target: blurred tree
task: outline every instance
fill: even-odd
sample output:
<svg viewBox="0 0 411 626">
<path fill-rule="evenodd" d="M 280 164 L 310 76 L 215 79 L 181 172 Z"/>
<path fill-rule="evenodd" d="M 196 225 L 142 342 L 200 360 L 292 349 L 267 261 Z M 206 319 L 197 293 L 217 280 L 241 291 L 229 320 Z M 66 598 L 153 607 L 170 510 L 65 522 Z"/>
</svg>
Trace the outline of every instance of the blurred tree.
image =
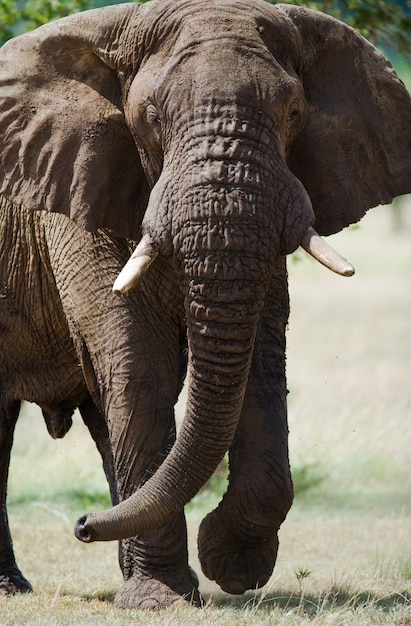
<svg viewBox="0 0 411 626">
<path fill-rule="evenodd" d="M 71 13 L 85 9 L 90 5 L 90 0 L 0 0 L 0 45 L 13 36 L 32 29 L 48 22 L 52 19 L 65 16 Z"/>
<path fill-rule="evenodd" d="M 319 0 L 315 1 L 291 0 L 283 0 L 283 2 L 312 8 L 323 11 L 349 24 L 375 45 L 390 49 L 411 58 L 411 2 L 406 0 L 401 1 L 393 0 Z M 267 0 L 274 4 L 273 0 Z"/>
<path fill-rule="evenodd" d="M 33 29 L 46 23 L 53 19 L 59 18 L 82 10 L 94 8 L 105 5 L 129 1 L 130 0 L 0 0 L 0 46 L 7 40 L 14 36 Z M 146 0 L 139 0 L 142 2 L 148 1 Z"/>
</svg>

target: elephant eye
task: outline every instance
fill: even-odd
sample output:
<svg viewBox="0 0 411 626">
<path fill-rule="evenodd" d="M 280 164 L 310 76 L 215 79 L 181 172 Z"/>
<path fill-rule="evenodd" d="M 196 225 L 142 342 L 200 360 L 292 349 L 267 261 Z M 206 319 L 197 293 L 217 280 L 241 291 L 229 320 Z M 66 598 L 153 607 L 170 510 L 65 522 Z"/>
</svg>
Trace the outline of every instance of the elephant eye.
<svg viewBox="0 0 411 626">
<path fill-rule="evenodd" d="M 288 113 L 287 120 L 288 121 L 292 122 L 297 120 L 300 116 L 300 108 L 298 102 L 294 102 L 291 106 Z"/>
<path fill-rule="evenodd" d="M 149 104 L 146 109 L 146 119 L 149 124 L 159 124 L 160 120 L 158 112 L 156 108 L 153 104 Z"/>
</svg>

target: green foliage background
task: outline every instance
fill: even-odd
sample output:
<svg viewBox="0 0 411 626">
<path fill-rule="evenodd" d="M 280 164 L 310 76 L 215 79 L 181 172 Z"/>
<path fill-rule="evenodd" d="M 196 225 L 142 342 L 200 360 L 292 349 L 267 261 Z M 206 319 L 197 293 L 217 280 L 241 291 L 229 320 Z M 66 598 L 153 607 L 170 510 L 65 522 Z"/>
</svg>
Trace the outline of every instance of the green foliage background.
<svg viewBox="0 0 411 626">
<path fill-rule="evenodd" d="M 405 55 L 411 56 L 411 3 L 406 0 L 401 1 L 389 0 L 328 0 L 310 1 L 292 0 L 290 3 L 313 8 L 324 11 L 346 22 L 358 30 L 374 44 L 386 47 Z M 114 3 L 116 1 L 104 0 L 0 0 L 0 45 L 13 36 L 34 28 L 56 18 L 62 17 L 74 12 Z"/>
<path fill-rule="evenodd" d="M 347 23 L 358 31 L 370 41 L 376 45 L 387 47 L 402 54 L 411 55 L 411 42 L 410 38 L 411 26 L 411 2 L 407 1 L 387 0 L 327 0 L 313 1 L 293 0 L 289 2 L 285 3 L 309 7 L 323 11 Z"/>
</svg>

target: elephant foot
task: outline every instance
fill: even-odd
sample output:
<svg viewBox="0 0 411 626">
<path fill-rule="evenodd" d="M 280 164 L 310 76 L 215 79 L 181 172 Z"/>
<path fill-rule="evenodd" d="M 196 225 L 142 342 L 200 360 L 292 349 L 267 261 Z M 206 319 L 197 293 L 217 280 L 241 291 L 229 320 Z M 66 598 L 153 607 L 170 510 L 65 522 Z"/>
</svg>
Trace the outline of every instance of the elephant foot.
<svg viewBox="0 0 411 626">
<path fill-rule="evenodd" d="M 116 607 L 127 609 L 135 608 L 157 610 L 173 607 L 191 605 L 200 607 L 202 604 L 202 599 L 198 590 L 198 579 L 194 571 L 190 569 L 185 575 L 176 576 L 162 575 L 157 577 L 153 576 L 150 577 L 141 573 L 135 574 L 125 582 L 122 588 L 115 596 L 114 603 Z"/>
<path fill-rule="evenodd" d="M 242 594 L 246 591 L 263 587 L 268 581 L 272 573 L 276 560 L 278 548 L 278 538 L 276 529 L 258 526 L 247 522 L 243 522 L 246 532 L 242 530 L 235 531 L 228 526 L 235 520 L 234 513 L 224 516 L 221 510 L 217 509 L 206 516 L 200 526 L 198 540 L 199 557 L 204 574 L 211 580 L 215 580 L 222 590 L 231 594 Z"/>
<path fill-rule="evenodd" d="M 28 580 L 24 577 L 16 565 L 10 567 L 0 573 L 0 596 L 11 595 L 19 593 L 28 593 L 33 591 L 32 587 Z"/>
</svg>

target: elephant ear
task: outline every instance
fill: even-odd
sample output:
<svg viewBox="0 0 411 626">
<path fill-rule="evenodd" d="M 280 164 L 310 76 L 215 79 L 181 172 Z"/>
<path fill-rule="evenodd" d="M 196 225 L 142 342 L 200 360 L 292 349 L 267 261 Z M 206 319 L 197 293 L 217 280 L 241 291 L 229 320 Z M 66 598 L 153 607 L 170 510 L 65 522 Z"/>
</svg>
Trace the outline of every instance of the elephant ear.
<svg viewBox="0 0 411 626">
<path fill-rule="evenodd" d="M 32 32 L 9 41 L 0 51 L 0 132 L 2 139 L 0 166 L 3 174 L 0 183 L 0 192 L 11 201 L 30 209 L 41 209 L 66 214 L 90 231 L 104 226 L 112 229 L 121 236 L 137 238 L 149 191 L 137 150 L 123 115 L 121 73 L 116 66 L 125 25 L 134 26 L 140 7 L 136 5 L 120 5 L 85 12 L 55 21 Z"/>
<path fill-rule="evenodd" d="M 316 228 L 321 234 L 328 235 L 339 231 L 344 227 L 358 221 L 368 209 L 379 204 L 389 203 L 395 196 L 411 192 L 411 99 L 404 86 L 385 57 L 353 29 L 337 20 L 317 11 L 284 5 L 277 5 L 276 9 L 287 14 L 299 32 L 303 42 L 296 68 L 302 80 L 309 111 L 307 123 L 304 130 L 294 143 L 289 158 L 289 167 L 305 186 L 310 196 L 316 216 Z"/>
</svg>

